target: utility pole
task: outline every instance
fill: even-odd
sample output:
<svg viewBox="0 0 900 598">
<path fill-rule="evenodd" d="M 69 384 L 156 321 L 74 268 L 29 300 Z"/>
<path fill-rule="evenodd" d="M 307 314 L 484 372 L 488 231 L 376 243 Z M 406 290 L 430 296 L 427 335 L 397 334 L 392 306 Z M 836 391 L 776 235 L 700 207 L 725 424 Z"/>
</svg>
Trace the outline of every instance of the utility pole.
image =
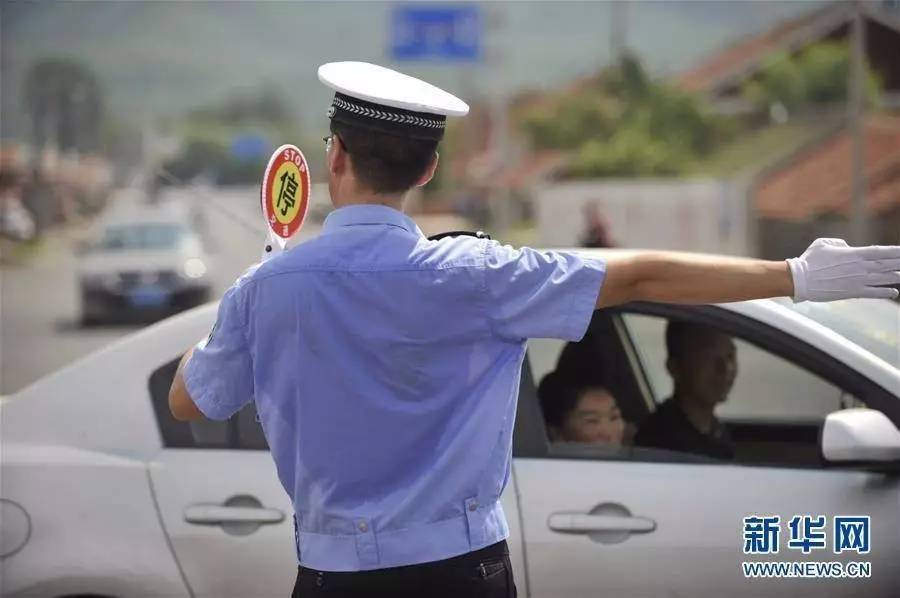
<svg viewBox="0 0 900 598">
<path fill-rule="evenodd" d="M 509 139 L 509 128 L 508 97 L 505 87 L 504 65 L 505 59 L 503 44 L 500 40 L 500 35 L 504 25 L 505 17 L 501 3 L 492 4 L 489 18 L 490 38 L 493 42 L 488 49 L 488 67 L 494 87 L 490 98 L 491 106 L 491 123 L 489 145 L 495 179 L 492 183 L 490 192 L 492 231 L 497 238 L 502 238 L 512 226 L 514 218 L 512 213 L 511 196 L 506 184 L 502 179 L 506 165 L 513 160 Z"/>
<path fill-rule="evenodd" d="M 866 42 L 865 19 L 861 0 L 855 0 L 852 30 L 852 58 L 848 84 L 849 88 L 848 118 L 852 144 L 852 179 L 851 239 L 855 245 L 868 245 L 868 217 L 866 201 L 867 187 L 865 172 L 865 136 L 864 115 L 866 63 Z"/>
<path fill-rule="evenodd" d="M 626 0 L 615 0 L 611 5 L 612 14 L 610 21 L 610 62 L 613 64 L 620 64 L 622 59 L 627 51 L 628 5 Z"/>
</svg>

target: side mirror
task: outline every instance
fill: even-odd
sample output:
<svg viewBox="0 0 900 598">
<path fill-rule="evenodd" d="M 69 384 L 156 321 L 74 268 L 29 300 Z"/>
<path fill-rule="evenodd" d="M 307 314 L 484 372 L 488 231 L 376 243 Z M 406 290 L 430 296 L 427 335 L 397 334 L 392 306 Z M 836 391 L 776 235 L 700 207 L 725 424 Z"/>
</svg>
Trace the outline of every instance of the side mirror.
<svg viewBox="0 0 900 598">
<path fill-rule="evenodd" d="M 826 416 L 822 437 L 822 450 L 825 460 L 833 462 L 887 462 L 900 461 L 900 432 L 887 416 L 880 411 L 862 408 L 840 410 Z"/>
</svg>

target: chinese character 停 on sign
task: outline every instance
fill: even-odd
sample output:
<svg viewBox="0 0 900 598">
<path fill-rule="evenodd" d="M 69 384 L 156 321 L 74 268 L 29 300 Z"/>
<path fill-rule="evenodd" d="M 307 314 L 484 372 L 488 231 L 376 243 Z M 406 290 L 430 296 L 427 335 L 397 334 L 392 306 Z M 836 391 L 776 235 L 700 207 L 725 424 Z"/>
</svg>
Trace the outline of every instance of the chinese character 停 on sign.
<svg viewBox="0 0 900 598">
<path fill-rule="evenodd" d="M 281 208 L 281 215 L 285 216 L 288 210 L 293 208 L 296 200 L 297 184 L 296 178 L 292 172 L 287 171 L 280 177 L 281 187 L 278 197 L 276 206 Z"/>
</svg>

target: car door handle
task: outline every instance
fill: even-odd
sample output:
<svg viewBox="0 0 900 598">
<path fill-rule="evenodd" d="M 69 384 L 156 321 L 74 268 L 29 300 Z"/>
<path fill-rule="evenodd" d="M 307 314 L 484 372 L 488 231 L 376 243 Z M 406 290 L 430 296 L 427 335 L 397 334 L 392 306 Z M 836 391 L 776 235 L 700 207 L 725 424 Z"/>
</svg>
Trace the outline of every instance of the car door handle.
<svg viewBox="0 0 900 598">
<path fill-rule="evenodd" d="M 187 507 L 184 512 L 184 518 L 188 523 L 214 525 L 229 523 L 277 524 L 285 519 L 284 513 L 279 509 L 260 507 L 228 506 L 209 504 L 195 504 Z"/>
<path fill-rule="evenodd" d="M 602 532 L 650 533 L 656 529 L 656 521 L 645 517 L 609 515 L 597 515 L 579 512 L 557 512 L 550 515 L 548 522 L 550 529 L 557 532 L 571 534 L 589 534 Z"/>
</svg>

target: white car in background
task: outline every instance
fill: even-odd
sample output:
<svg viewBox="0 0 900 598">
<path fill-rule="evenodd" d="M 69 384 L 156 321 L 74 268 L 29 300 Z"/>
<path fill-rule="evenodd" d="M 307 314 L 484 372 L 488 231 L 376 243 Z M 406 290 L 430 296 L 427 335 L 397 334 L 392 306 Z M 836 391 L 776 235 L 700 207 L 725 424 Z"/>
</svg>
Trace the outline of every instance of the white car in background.
<svg viewBox="0 0 900 598">
<path fill-rule="evenodd" d="M 734 438 L 736 458 L 729 463 L 652 448 L 549 444 L 534 386 L 555 364 L 565 343 L 553 340 L 530 340 L 517 412 L 513 471 L 502 500 L 511 529 L 509 544 L 520 595 L 547 598 L 602 596 L 900 596 L 900 304 L 880 299 L 794 305 L 786 301 L 764 300 L 694 307 L 636 303 L 597 312 L 582 347 L 616 374 L 610 385 L 626 418 L 636 422 L 667 395 L 663 334 L 667 320 L 699 321 L 723 330 L 736 340 L 740 370 L 734 390 L 718 414 Z M 46 598 L 81 596 L 126 597 L 149 596 L 258 597 L 289 596 L 296 573 L 290 502 L 279 482 L 252 404 L 225 422 L 178 423 L 168 414 L 168 387 L 183 350 L 209 333 L 217 308 L 210 304 L 151 326 L 38 382 L 1 402 L 0 577 L 4 596 Z M 830 548 L 807 555 L 787 548 L 784 528 L 780 553 L 763 557 L 744 554 L 743 517 L 776 514 L 785 524 L 794 514 L 871 516 L 871 551 L 867 554 L 833 554 Z M 871 562 L 871 577 L 850 579 L 745 579 L 740 563 L 751 560 Z"/>
<path fill-rule="evenodd" d="M 211 288 L 208 272 L 207 260 L 200 237 L 190 226 L 188 216 L 180 210 L 161 205 L 117 211 L 102 222 L 94 238 L 82 248 L 77 274 L 81 300 L 81 320 L 87 325 L 115 317 L 132 316 L 159 317 L 200 305 L 209 300 Z"/>
</svg>

